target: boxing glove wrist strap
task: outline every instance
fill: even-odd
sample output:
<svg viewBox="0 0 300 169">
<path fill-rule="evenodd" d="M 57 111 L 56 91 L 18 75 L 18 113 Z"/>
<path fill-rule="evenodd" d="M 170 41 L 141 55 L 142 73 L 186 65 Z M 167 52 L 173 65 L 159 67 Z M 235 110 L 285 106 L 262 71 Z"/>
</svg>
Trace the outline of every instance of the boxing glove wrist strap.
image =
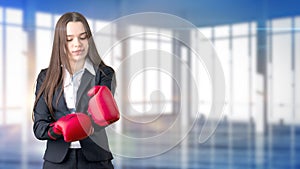
<svg viewBox="0 0 300 169">
<path fill-rule="evenodd" d="M 48 131 L 48 135 L 51 139 L 55 140 L 61 137 L 62 135 L 57 133 L 57 131 L 53 128 L 55 127 L 50 127 Z"/>
</svg>

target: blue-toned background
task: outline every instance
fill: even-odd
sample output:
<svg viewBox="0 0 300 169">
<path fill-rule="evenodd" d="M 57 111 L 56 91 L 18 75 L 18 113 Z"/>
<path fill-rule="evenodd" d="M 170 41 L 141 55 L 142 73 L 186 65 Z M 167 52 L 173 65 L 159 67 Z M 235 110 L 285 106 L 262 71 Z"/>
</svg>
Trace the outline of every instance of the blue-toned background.
<svg viewBox="0 0 300 169">
<path fill-rule="evenodd" d="M 153 142 L 130 143 L 117 136 L 108 137 L 115 156 L 114 163 L 116 169 L 239 169 L 300 169 L 300 19 L 300 1 L 294 0 L 277 1 L 273 0 L 131 0 L 56 0 L 48 1 L 18 0 L 12 1 L 0 0 L 0 149 L 0 169 L 37 169 L 42 167 L 45 142 L 35 139 L 33 135 L 31 115 L 34 98 L 35 80 L 40 69 L 47 67 L 51 53 L 52 40 L 56 21 L 64 12 L 77 11 L 86 16 L 93 31 L 99 38 L 96 44 L 114 46 L 109 53 L 101 54 L 106 63 L 117 70 L 121 65 L 125 71 L 117 72 L 119 92 L 116 96 L 123 116 L 114 129 L 119 132 L 134 138 L 148 138 L 162 132 L 167 138 Z M 198 141 L 203 124 L 207 121 L 212 100 L 212 85 L 202 63 L 197 60 L 190 49 L 200 45 L 199 37 L 203 35 L 210 41 L 219 57 L 225 77 L 226 89 L 225 105 L 221 120 L 213 135 L 204 144 Z M 165 34 L 173 34 L 172 29 L 141 25 L 134 25 L 126 30 L 128 34 L 133 34 L 138 30 L 152 31 L 154 34 L 141 34 L 133 36 L 118 44 L 112 43 L 124 29 L 110 22 L 126 15 L 142 12 L 158 12 L 171 14 L 185 19 L 200 29 L 192 29 L 182 37 L 190 41 L 193 46 L 188 46 L 171 37 L 163 36 Z M 161 50 L 172 54 L 190 68 L 186 73 L 174 58 L 163 58 L 159 55 L 151 56 L 141 53 L 141 59 L 129 61 L 124 69 L 124 59 L 148 49 Z M 132 67 L 136 64 L 145 66 L 150 62 L 160 68 L 164 63 L 171 68 L 172 72 L 163 72 L 152 69 L 139 72 L 132 77 L 128 75 L 136 72 Z M 123 157 L 127 155 L 151 154 L 153 152 L 162 152 L 147 158 L 139 158 Z M 164 98 L 151 98 L 151 93 L 157 90 L 162 91 Z M 175 120 L 179 118 L 179 125 L 175 126 L 171 132 L 166 132 Z M 198 91 L 192 91 L 188 85 L 195 81 Z M 112 27 L 109 31 L 101 32 L 102 28 L 110 23 Z M 194 103 L 193 96 L 198 93 L 198 102 Z M 182 141 L 176 144 L 172 141 L 182 137 Z M 169 144 L 173 144 L 169 151 L 163 151 Z M 189 109 L 196 103 L 197 110 Z M 219 119 L 212 119 L 209 124 L 213 124 Z M 163 110 L 150 108 L 163 106 Z M 184 130 L 193 124 L 188 133 Z"/>
</svg>

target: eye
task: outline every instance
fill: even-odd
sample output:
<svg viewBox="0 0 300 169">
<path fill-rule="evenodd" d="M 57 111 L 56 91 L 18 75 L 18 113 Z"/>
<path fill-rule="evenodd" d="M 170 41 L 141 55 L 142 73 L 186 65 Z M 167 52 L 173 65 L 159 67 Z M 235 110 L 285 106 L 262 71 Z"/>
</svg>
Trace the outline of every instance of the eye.
<svg viewBox="0 0 300 169">
<path fill-rule="evenodd" d="M 82 40 L 88 39 L 87 38 L 87 34 L 85 33 L 79 36 L 81 37 L 78 37 Z"/>
<path fill-rule="evenodd" d="M 67 38 L 67 42 L 71 42 L 73 39 L 74 38 Z"/>
</svg>

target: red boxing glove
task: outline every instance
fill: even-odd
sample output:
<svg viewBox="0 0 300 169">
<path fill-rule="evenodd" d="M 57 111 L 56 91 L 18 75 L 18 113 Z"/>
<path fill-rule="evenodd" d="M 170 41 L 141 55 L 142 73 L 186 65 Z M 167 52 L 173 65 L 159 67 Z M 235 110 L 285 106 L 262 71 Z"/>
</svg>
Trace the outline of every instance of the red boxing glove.
<svg viewBox="0 0 300 169">
<path fill-rule="evenodd" d="M 111 92 L 108 87 L 104 86 L 95 86 L 88 91 L 88 96 L 92 98 L 89 101 L 88 108 L 88 112 L 90 113 L 93 120 L 97 125 L 102 126 L 106 126 L 118 120 L 119 120 L 120 116 L 118 108 L 116 103 Z"/>
<path fill-rule="evenodd" d="M 74 114 L 69 114 L 63 117 L 62 117 L 57 121 L 51 124 L 50 123 L 50 128 L 48 132 L 49 137 L 55 140 L 61 136 L 62 134 L 63 136 L 65 141 L 68 142 L 77 141 L 85 138 L 89 136 L 93 132 L 93 128 L 89 116 L 83 113 L 72 113 Z"/>
</svg>

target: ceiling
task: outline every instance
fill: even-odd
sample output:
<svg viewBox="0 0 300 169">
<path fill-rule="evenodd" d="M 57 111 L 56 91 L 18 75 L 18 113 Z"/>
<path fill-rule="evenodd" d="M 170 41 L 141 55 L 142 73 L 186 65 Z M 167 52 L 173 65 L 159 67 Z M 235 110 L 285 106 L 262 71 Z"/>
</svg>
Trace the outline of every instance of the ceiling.
<svg viewBox="0 0 300 169">
<path fill-rule="evenodd" d="M 0 0 L 0 6 L 19 8 L 23 9 L 24 15 L 29 21 L 33 18 L 35 12 L 38 11 L 61 14 L 70 11 L 77 11 L 82 13 L 89 18 L 101 19 L 110 21 L 126 15 L 143 12 L 159 12 L 171 14 L 178 16 L 187 20 L 199 27 L 233 23 L 246 21 L 263 20 L 273 18 L 293 16 L 300 16 L 300 0 L 287 0 L 283 1 L 277 0 L 71 0 L 53 0 L 49 1 L 33 0 L 16 0 L 12 1 L 6 0 Z"/>
</svg>

